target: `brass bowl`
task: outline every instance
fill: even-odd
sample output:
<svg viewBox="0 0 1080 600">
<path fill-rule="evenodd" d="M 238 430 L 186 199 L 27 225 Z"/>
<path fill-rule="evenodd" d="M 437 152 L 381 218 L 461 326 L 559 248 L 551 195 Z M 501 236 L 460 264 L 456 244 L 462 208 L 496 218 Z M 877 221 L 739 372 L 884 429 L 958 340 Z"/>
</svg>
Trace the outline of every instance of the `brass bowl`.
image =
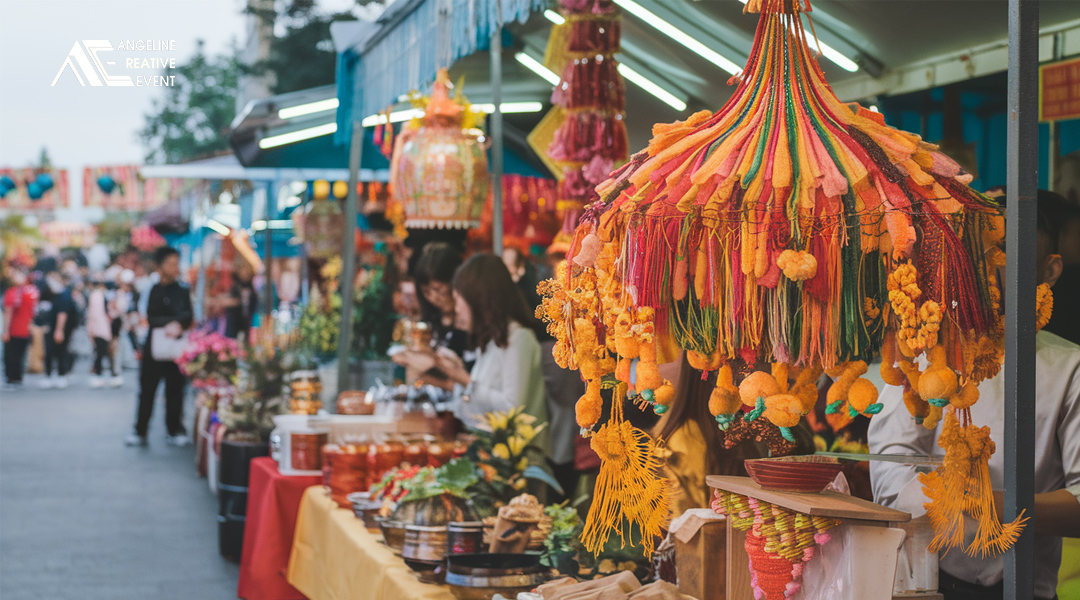
<svg viewBox="0 0 1080 600">
<path fill-rule="evenodd" d="M 400 552 L 403 548 L 405 540 L 405 524 L 399 521 L 392 521 L 381 517 L 377 519 L 378 525 L 387 546 Z"/>
<path fill-rule="evenodd" d="M 443 561 L 446 555 L 447 547 L 447 526 L 431 526 L 405 525 L 404 543 L 402 549 L 402 557 L 407 560 L 439 563 Z"/>
</svg>

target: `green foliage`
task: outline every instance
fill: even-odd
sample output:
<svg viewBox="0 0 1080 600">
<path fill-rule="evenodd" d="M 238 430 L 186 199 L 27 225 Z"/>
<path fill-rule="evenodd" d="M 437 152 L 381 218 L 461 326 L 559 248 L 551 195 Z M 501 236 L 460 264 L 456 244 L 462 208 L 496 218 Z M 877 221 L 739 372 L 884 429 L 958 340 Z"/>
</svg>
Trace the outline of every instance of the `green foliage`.
<svg viewBox="0 0 1080 600">
<path fill-rule="evenodd" d="M 174 76 L 173 85 L 165 88 L 165 98 L 154 100 L 151 112 L 145 115 L 145 124 L 139 135 L 147 152 L 145 162 L 155 164 L 178 163 L 212 154 L 229 149 L 226 132 L 235 114 L 235 106 L 240 66 L 234 49 L 231 55 L 207 56 L 204 51 L 204 41 L 198 40 L 195 54 L 185 63 L 163 71 L 164 76 Z"/>
<path fill-rule="evenodd" d="M 272 93 L 279 94 L 332 84 L 336 81 L 336 57 L 329 31 L 331 22 L 339 20 L 356 20 L 349 13 L 323 14 L 313 9 L 313 4 L 295 2 L 285 13 L 277 17 L 278 23 L 284 25 L 284 34 L 272 40 L 268 58 L 253 65 L 251 70 L 254 75 L 272 75 Z"/>
<path fill-rule="evenodd" d="M 384 359 L 392 341 L 394 327 L 397 319 L 393 309 L 392 291 L 386 280 L 385 265 L 377 265 L 369 269 L 361 271 L 357 278 L 354 304 L 353 333 L 353 352 L 364 360 L 377 360 Z"/>
<path fill-rule="evenodd" d="M 135 224 L 134 220 L 124 213 L 110 210 L 106 212 L 104 220 L 97 224 L 97 241 L 102 244 L 113 254 L 117 254 L 127 249 L 130 243 L 131 231 Z"/>
<path fill-rule="evenodd" d="M 544 510 L 545 514 L 552 519 L 552 528 L 544 543 L 544 548 L 541 558 L 541 563 L 548 566 L 557 568 L 564 559 L 576 559 L 582 547 L 580 537 L 583 527 L 579 516 L 575 508 L 567 505 L 565 501 L 563 504 L 547 506 Z"/>
<path fill-rule="evenodd" d="M 257 391 L 246 391 L 240 393 L 227 402 L 220 404 L 218 408 L 218 416 L 227 431 L 227 438 L 239 441 L 267 441 L 275 426 L 272 417 L 283 413 L 284 406 L 281 397 L 269 398 L 263 398 Z"/>
<path fill-rule="evenodd" d="M 301 338 L 301 344 L 307 349 L 316 355 L 330 355 L 337 351 L 341 317 L 341 296 L 335 292 L 327 297 L 320 293 L 317 288 L 312 288 L 311 297 L 308 305 L 304 309 L 298 325 Z"/>
</svg>

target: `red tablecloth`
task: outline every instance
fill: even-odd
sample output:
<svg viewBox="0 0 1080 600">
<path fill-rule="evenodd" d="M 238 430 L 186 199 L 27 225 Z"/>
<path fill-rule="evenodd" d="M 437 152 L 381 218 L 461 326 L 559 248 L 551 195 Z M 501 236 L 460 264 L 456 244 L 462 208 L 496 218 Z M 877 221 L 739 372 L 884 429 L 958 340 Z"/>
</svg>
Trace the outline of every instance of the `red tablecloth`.
<svg viewBox="0 0 1080 600">
<path fill-rule="evenodd" d="M 286 582 L 285 575 L 291 551 L 299 506 L 304 492 L 308 487 L 322 483 L 321 476 L 286 476 L 279 473 L 276 462 L 272 458 L 264 457 L 251 460 L 245 527 L 237 596 L 246 600 L 305 600 L 305 596 Z"/>
</svg>

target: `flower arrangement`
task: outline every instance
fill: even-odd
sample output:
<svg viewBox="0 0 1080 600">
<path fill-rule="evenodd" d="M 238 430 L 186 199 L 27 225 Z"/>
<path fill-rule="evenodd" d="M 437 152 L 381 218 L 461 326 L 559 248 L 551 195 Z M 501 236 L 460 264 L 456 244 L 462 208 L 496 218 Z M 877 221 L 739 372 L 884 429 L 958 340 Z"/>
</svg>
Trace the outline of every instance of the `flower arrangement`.
<svg viewBox="0 0 1080 600">
<path fill-rule="evenodd" d="M 340 329 L 342 300 L 338 290 L 338 278 L 341 268 L 341 259 L 335 255 L 319 270 L 324 282 L 324 290 L 317 286 L 312 288 L 310 300 L 301 315 L 298 326 L 302 343 L 312 352 L 317 355 L 329 355 L 337 350 Z"/>
<path fill-rule="evenodd" d="M 267 441 L 275 426 L 273 417 L 283 412 L 282 397 L 264 397 L 256 390 L 241 392 L 227 402 L 220 402 L 218 409 L 218 418 L 226 429 L 226 438 L 236 441 L 263 442 Z"/>
<path fill-rule="evenodd" d="M 235 384 L 243 353 L 236 340 L 224 336 L 215 332 L 194 331 L 190 334 L 184 351 L 177 361 L 182 372 L 191 379 L 195 387 L 211 387 Z"/>
<path fill-rule="evenodd" d="M 520 407 L 509 411 L 487 413 L 473 432 L 475 438 L 466 452 L 466 456 L 477 463 L 483 474 L 478 486 L 483 490 L 473 498 L 478 512 L 483 515 L 494 514 L 499 506 L 503 505 L 526 488 L 529 479 L 541 481 L 562 492 L 558 482 L 546 471 L 530 461 L 542 455 L 540 449 L 531 443 L 547 424 L 535 425 L 535 417 L 524 413 Z"/>
</svg>

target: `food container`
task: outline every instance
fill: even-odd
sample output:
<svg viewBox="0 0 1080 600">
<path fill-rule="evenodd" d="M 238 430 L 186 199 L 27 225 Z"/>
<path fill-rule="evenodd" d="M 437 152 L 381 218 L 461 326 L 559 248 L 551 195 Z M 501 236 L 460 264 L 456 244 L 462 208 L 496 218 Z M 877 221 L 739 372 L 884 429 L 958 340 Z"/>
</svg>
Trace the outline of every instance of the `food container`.
<svg viewBox="0 0 1080 600">
<path fill-rule="evenodd" d="M 428 466 L 437 468 L 444 465 L 450 461 L 453 455 L 453 444 L 449 442 L 438 442 L 427 445 L 427 462 Z"/>
<path fill-rule="evenodd" d="M 777 491 L 819 493 L 833 481 L 842 466 L 837 458 L 810 455 L 778 458 L 745 460 L 744 464 L 751 479 L 760 485 L 763 489 Z"/>
<path fill-rule="evenodd" d="M 458 600 L 488 600 L 497 593 L 509 598 L 515 598 L 519 592 L 527 592 L 546 580 L 549 569 L 540 564 L 540 554 L 461 554 L 449 556 L 446 583 Z"/>
<path fill-rule="evenodd" d="M 293 443 L 293 434 L 316 434 L 321 432 L 325 434 L 325 430 L 310 425 L 311 416 L 306 415 L 295 415 L 289 414 L 272 417 L 276 427 L 270 434 L 271 454 L 278 464 L 279 472 L 283 475 L 321 475 L 321 445 L 318 441 L 303 437 L 299 438 L 302 446 L 299 451 L 299 457 L 303 459 L 302 464 L 294 460 Z M 316 468 L 303 468 L 311 465 L 310 455 L 315 454 Z M 308 448 L 309 443 L 319 444 L 312 448 Z"/>
<path fill-rule="evenodd" d="M 347 497 L 351 493 L 368 489 L 368 461 L 369 445 L 364 443 L 347 443 L 345 444 L 328 444 L 323 447 L 323 461 L 324 483 L 332 499 L 342 508 L 349 508 L 351 504 Z"/>
<path fill-rule="evenodd" d="M 354 390 L 352 391 L 344 391 L 339 394 L 337 401 L 337 414 L 346 415 L 374 415 L 376 403 L 367 401 L 367 393 L 363 391 Z"/>
<path fill-rule="evenodd" d="M 447 528 L 447 554 L 474 554 L 483 552 L 483 523 L 479 521 L 450 522 Z"/>
<path fill-rule="evenodd" d="M 426 466 L 428 463 L 428 453 L 427 444 L 422 440 L 411 441 L 403 448 L 403 461 L 415 466 Z"/>
<path fill-rule="evenodd" d="M 376 519 L 384 540 L 387 546 L 394 550 L 401 551 L 404 545 L 405 528 L 405 524 L 399 521 L 391 521 L 384 518 L 380 517 Z"/>
<path fill-rule="evenodd" d="M 290 461 L 291 468 L 297 471 L 305 471 L 312 474 L 322 474 L 322 448 L 327 443 L 329 436 L 329 430 L 310 428 L 291 432 L 289 445 Z"/>
<path fill-rule="evenodd" d="M 369 481 L 374 482 L 380 481 L 387 471 L 399 466 L 403 460 L 404 456 L 404 444 L 399 441 L 390 441 L 372 445 L 370 456 L 370 476 Z"/>
<path fill-rule="evenodd" d="M 379 525 L 376 519 L 382 504 L 380 501 L 371 499 L 371 492 L 355 492 L 347 495 L 347 499 L 351 504 L 355 516 L 363 521 L 365 526 L 369 532 L 376 532 L 380 530 Z"/>
<path fill-rule="evenodd" d="M 402 549 L 402 558 L 413 561 L 420 561 L 432 563 L 441 563 L 445 558 L 447 551 L 447 526 L 430 526 L 406 525 L 405 529 L 404 542 Z"/>
</svg>

